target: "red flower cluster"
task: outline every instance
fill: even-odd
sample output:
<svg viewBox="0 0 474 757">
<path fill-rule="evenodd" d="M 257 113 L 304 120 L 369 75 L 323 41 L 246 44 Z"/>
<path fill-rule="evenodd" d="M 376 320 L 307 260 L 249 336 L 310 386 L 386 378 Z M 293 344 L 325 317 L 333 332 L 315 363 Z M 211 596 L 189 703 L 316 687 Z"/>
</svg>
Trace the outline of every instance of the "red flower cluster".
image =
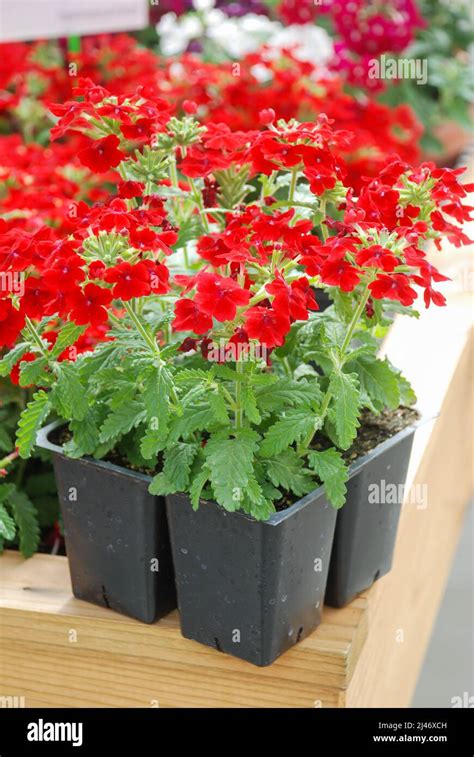
<svg viewBox="0 0 474 757">
<path fill-rule="evenodd" d="M 356 98 L 344 91 L 348 68 L 355 72 L 353 61 L 341 64 L 342 74 L 333 72 L 330 76 L 310 63 L 299 61 L 288 50 L 279 59 L 271 58 L 265 49 L 247 56 L 239 62 L 239 76 L 234 75 L 233 63 L 208 63 L 196 56 L 185 54 L 177 62 L 168 58 L 160 58 L 126 35 L 100 35 L 82 40 L 81 52 L 67 58 L 64 48 L 56 48 L 53 42 L 2 46 L 5 50 L 0 78 L 0 107 L 13 127 L 24 98 L 38 97 L 38 121 L 28 109 L 28 130 L 40 134 L 51 121 L 51 113 L 61 118 L 61 125 L 53 131 L 53 137 L 63 136 L 67 129 L 81 124 L 81 130 L 94 114 L 120 120 L 120 129 L 114 136 L 130 146 L 146 143 L 156 126 L 155 113 L 144 108 L 139 117 L 131 116 L 130 106 L 123 101 L 130 92 L 139 89 L 145 98 L 162 99 L 161 114 L 166 100 L 170 113 L 181 107 L 187 113 L 197 112 L 201 120 L 209 124 L 224 124 L 234 131 L 260 128 L 259 111 L 275 112 L 275 118 L 309 120 L 324 112 L 333 121 L 336 128 L 353 132 L 353 142 L 340 152 L 349 162 L 348 182 L 358 189 L 361 176 L 374 176 L 387 157 L 393 154 L 414 165 L 419 159 L 418 143 L 422 130 L 410 108 L 404 105 L 393 109 L 366 98 Z M 121 147 L 113 140 L 93 148 L 91 140 L 83 138 L 82 145 L 75 145 L 75 152 L 80 153 L 85 165 L 93 165 L 98 172 L 113 166 Z M 67 64 L 72 62 L 78 67 L 78 76 L 96 83 L 88 92 L 86 105 L 71 101 L 72 93 L 80 94 L 76 79 L 68 75 Z M 294 12 L 319 13 L 324 7 L 301 1 L 287 4 Z M 92 107 L 103 97 L 104 89 L 117 100 L 101 104 L 99 113 Z M 58 64 L 47 68 L 39 62 L 47 57 L 56 59 Z M 41 81 L 41 85 L 33 94 L 31 81 Z M 360 1 L 352 5 L 360 12 Z M 193 170 L 191 156 L 189 170 Z"/>
<path fill-rule="evenodd" d="M 0 223 L 0 270 L 24 275 L 23 291 L 0 291 L 1 346 L 12 346 L 24 326 L 49 315 L 57 323 L 69 321 L 88 327 L 82 345 L 85 350 L 95 335 L 104 337 L 111 314 L 115 320 L 118 306 L 133 314 L 129 300 L 160 297 L 163 308 L 174 308 L 173 330 L 200 336 L 203 355 L 215 333 L 233 344 L 256 340 L 270 349 L 282 346 L 293 322 L 306 320 L 317 307 L 312 287 L 320 284 L 370 299 L 367 316 L 373 311 L 373 300 L 395 300 L 406 306 L 412 305 L 421 286 L 426 305 L 445 303 L 434 284 L 444 278 L 427 260 L 422 244 L 426 238 L 446 235 L 460 245 L 467 240 L 458 224 L 470 218 L 470 209 L 463 202 L 470 188 L 459 183 L 459 172 L 423 164 L 417 170 L 399 159 L 386 161 L 375 178 L 359 179 L 359 191 L 348 185 L 349 167 L 343 155 L 352 138 L 323 115 L 310 123 L 274 123 L 273 114 L 264 114 L 268 129 L 234 131 L 222 123 L 201 128 L 193 119 L 171 120 L 169 106 L 151 92 L 140 91 L 129 97 L 112 97 L 108 91 L 86 80 L 77 85 L 82 102 L 72 101 L 55 110 L 62 115 L 54 129 L 56 137 L 72 131 L 88 143 L 79 157 L 94 171 L 120 168 L 116 195 L 94 204 L 78 202 L 72 215 L 60 230 L 47 226 L 19 227 L 7 220 Z M 199 257 L 198 262 L 173 275 L 168 259 L 177 243 L 180 249 L 190 244 Z M 237 192 L 237 207 L 204 209 L 212 189 L 213 202 L 219 203 Z M 125 135 L 125 127 L 138 127 L 131 138 Z M 195 336 L 187 337 L 182 345 L 196 345 Z M 184 225 L 180 236 L 175 225 L 182 218 Z M 180 182 L 175 166 L 188 180 Z M 162 171 L 169 165 L 169 179 Z"/>
</svg>

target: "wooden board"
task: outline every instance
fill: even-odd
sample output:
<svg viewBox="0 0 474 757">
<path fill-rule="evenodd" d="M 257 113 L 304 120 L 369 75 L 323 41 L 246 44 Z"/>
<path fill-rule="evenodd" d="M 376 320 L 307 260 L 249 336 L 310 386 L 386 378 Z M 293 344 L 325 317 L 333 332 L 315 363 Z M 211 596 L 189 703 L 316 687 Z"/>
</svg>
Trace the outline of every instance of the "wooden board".
<svg viewBox="0 0 474 757">
<path fill-rule="evenodd" d="M 417 433 L 409 473 L 409 484 L 427 486 L 427 508 L 407 503 L 403 506 L 393 570 L 344 610 L 325 609 L 322 626 L 268 668 L 258 668 L 181 637 L 176 612 L 151 627 L 72 598 L 66 558 L 40 555 L 25 561 L 12 551 L 0 558 L 0 633 L 3 651 L 0 662 L 0 697 L 24 697 L 25 706 L 222 707 L 404 707 L 409 705 L 454 554 L 466 506 L 472 494 L 472 432 L 473 416 L 471 251 L 446 250 L 442 267 L 451 266 L 453 282 L 446 287 L 450 308 L 429 310 L 419 321 L 403 318 L 396 322 L 385 345 L 392 360 L 411 379 L 420 398 L 421 411 L 430 416 L 440 413 L 438 421 L 429 423 Z"/>
</svg>

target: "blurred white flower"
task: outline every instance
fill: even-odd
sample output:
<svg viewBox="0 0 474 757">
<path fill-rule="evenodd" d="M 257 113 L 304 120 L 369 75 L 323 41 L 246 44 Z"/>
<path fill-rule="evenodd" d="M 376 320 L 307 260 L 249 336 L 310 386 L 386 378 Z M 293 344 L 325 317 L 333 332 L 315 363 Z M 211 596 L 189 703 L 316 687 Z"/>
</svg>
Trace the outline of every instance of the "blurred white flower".
<svg viewBox="0 0 474 757">
<path fill-rule="evenodd" d="M 175 55 L 184 52 L 187 48 L 190 41 L 199 37 L 203 34 L 204 30 L 203 24 L 197 15 L 193 14 L 185 14 L 178 18 L 176 14 L 172 12 L 163 15 L 156 27 L 158 33 L 160 37 L 160 44 L 163 54 L 168 56 Z"/>
<path fill-rule="evenodd" d="M 194 14 L 185 14 L 179 18 L 173 13 L 164 14 L 157 26 L 157 31 L 160 36 L 161 51 L 167 56 L 176 55 L 186 50 L 190 42 L 204 36 L 229 56 L 237 60 L 265 45 L 270 48 L 270 57 L 277 57 L 283 49 L 291 48 L 298 59 L 321 65 L 327 63 L 333 55 L 332 41 L 324 29 L 311 24 L 285 26 L 262 15 L 249 14 L 236 18 L 229 18 L 221 10 L 214 8 L 214 0 L 193 0 L 194 7 L 201 11 L 200 15 Z M 259 76 L 264 76 L 264 72 L 259 72 Z"/>
<path fill-rule="evenodd" d="M 323 28 L 310 24 L 303 25 L 291 25 L 283 28 L 274 34 L 269 44 L 277 50 L 285 48 L 295 48 L 295 57 L 300 60 L 307 61 L 317 64 L 326 64 L 333 57 L 333 47 L 332 40 Z"/>
<path fill-rule="evenodd" d="M 194 8 L 198 11 L 205 11 L 210 9 L 214 7 L 215 5 L 215 0 L 192 0 L 192 4 Z"/>
<path fill-rule="evenodd" d="M 230 18 L 226 17 L 207 27 L 207 37 L 227 53 L 230 57 L 239 59 L 257 49 L 268 41 L 274 32 L 275 23 L 264 16 L 253 14 L 247 14 L 239 18 Z"/>
</svg>

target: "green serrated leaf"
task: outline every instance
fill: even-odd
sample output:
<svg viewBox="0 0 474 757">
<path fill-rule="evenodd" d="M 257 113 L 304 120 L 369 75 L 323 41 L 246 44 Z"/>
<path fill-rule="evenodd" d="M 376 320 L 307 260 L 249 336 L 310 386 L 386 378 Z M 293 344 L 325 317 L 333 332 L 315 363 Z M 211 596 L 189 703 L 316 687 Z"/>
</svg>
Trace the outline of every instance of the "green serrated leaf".
<svg viewBox="0 0 474 757">
<path fill-rule="evenodd" d="M 216 421 L 224 424 L 228 423 L 228 416 L 227 405 L 225 400 L 221 393 L 213 391 L 208 396 L 209 402 Z"/>
<path fill-rule="evenodd" d="M 0 504 L 0 537 L 5 540 L 10 541 L 15 538 L 16 531 L 16 527 L 15 522 L 6 509 L 3 504 Z"/>
<path fill-rule="evenodd" d="M 188 486 L 190 473 L 193 462 L 199 446 L 195 444 L 189 444 L 181 442 L 174 445 L 165 451 L 164 460 L 163 471 L 155 476 L 149 488 L 149 492 L 152 494 L 165 496 L 166 495 L 185 491 Z"/>
<path fill-rule="evenodd" d="M 253 463 L 256 446 L 255 441 L 245 438 L 223 439 L 211 439 L 207 443 L 204 449 L 206 465 L 210 472 L 210 479 L 216 500 L 221 506 L 230 511 L 235 511 L 239 509 L 242 498 L 253 472 Z"/>
<path fill-rule="evenodd" d="M 96 448 L 99 443 L 99 431 L 96 423 L 96 419 L 90 410 L 82 420 L 73 419 L 69 425 L 77 450 L 80 450 L 80 456 L 87 455 L 91 455 L 95 452 Z"/>
<path fill-rule="evenodd" d="M 410 406 L 417 402 L 417 396 L 409 381 L 402 375 L 400 374 L 398 378 L 400 394 L 400 400 L 401 404 Z"/>
<path fill-rule="evenodd" d="M 298 496 L 302 496 L 312 491 L 315 487 L 313 476 L 304 466 L 304 461 L 298 456 L 294 450 L 289 449 L 272 458 L 267 458 L 262 461 L 265 467 L 267 475 L 270 480 L 276 487 L 280 487 Z"/>
<path fill-rule="evenodd" d="M 330 391 L 332 395 L 332 401 L 330 418 L 334 426 L 338 441 L 338 445 L 343 449 L 347 449 L 351 444 L 356 435 L 357 429 L 360 426 L 358 418 L 360 394 L 357 374 L 340 372 L 331 374 L 329 386 Z"/>
<path fill-rule="evenodd" d="M 28 497 L 23 491 L 16 490 L 9 495 L 8 501 L 11 507 L 15 521 L 18 527 L 20 552 L 26 557 L 32 556 L 36 551 L 38 547 L 40 539 L 40 532 L 36 508 Z"/>
<path fill-rule="evenodd" d="M 201 369 L 190 368 L 186 368 L 181 370 L 177 373 L 175 379 L 178 384 L 198 381 L 208 381 L 211 375 L 212 375 L 211 371 L 205 371 Z"/>
<path fill-rule="evenodd" d="M 84 332 L 87 326 L 83 325 L 78 325 L 73 322 L 69 322 L 59 330 L 58 336 L 54 345 L 50 352 L 52 359 L 57 359 L 66 349 L 74 344 Z"/>
<path fill-rule="evenodd" d="M 15 489 L 15 485 L 11 483 L 2 483 L 4 484 L 0 484 L 0 503 L 4 503 L 8 499 L 10 495 Z"/>
<path fill-rule="evenodd" d="M 301 407 L 306 406 L 310 409 L 315 402 L 319 401 L 321 396 L 321 392 L 317 381 L 305 382 L 307 381 L 294 381 L 287 379 L 281 379 L 278 381 L 268 386 L 260 386 L 255 389 L 257 403 L 260 410 L 264 412 L 280 411 L 284 407 Z"/>
<path fill-rule="evenodd" d="M 55 370 L 56 378 L 56 382 L 51 394 L 51 399 L 54 406 L 60 415 L 65 418 L 80 421 L 84 420 L 89 411 L 89 407 L 86 393 L 86 389 L 81 382 L 76 368 L 74 364 L 62 363 L 56 366 Z"/>
<path fill-rule="evenodd" d="M 347 491 L 346 487 L 349 471 L 340 453 L 335 448 L 331 448 L 321 452 L 310 450 L 308 453 L 308 460 L 309 464 L 319 478 L 323 483 L 328 498 L 334 507 L 339 508 L 345 503 L 346 495 Z"/>
<path fill-rule="evenodd" d="M 42 378 L 45 379 L 44 372 L 48 365 L 47 359 L 43 357 L 40 357 L 35 360 L 30 362 L 23 361 L 20 366 L 19 381 L 20 386 L 26 387 L 40 383 Z"/>
<path fill-rule="evenodd" d="M 247 377 L 244 373 L 240 373 L 231 368 L 227 365 L 214 364 L 213 368 L 215 375 L 223 379 L 238 382 L 243 382 L 247 381 Z"/>
<path fill-rule="evenodd" d="M 31 454 L 33 448 L 36 442 L 36 436 L 51 409 L 51 404 L 48 395 L 42 389 L 36 393 L 21 414 L 18 425 L 16 440 L 19 453 L 22 458 L 28 458 Z"/>
<path fill-rule="evenodd" d="M 378 403 L 383 407 L 387 407 L 391 409 L 396 409 L 400 403 L 400 394 L 397 375 L 391 368 L 389 363 L 376 358 L 371 358 L 367 356 L 361 356 L 355 361 L 351 361 L 347 366 L 348 370 L 357 374 L 361 392 L 366 393 L 373 402 Z"/>
<path fill-rule="evenodd" d="M 169 413 L 169 398 L 171 389 L 173 385 L 173 378 L 166 366 L 160 365 L 149 378 L 143 392 L 143 401 L 146 412 L 146 419 L 151 425 L 152 430 L 159 430 L 163 436 L 167 433 Z"/>
<path fill-rule="evenodd" d="M 165 448 L 166 442 L 166 437 L 163 437 L 158 430 L 147 429 L 140 443 L 140 451 L 143 457 L 147 460 L 154 458 L 161 451 Z"/>
<path fill-rule="evenodd" d="M 258 409 L 257 404 L 256 395 L 252 387 L 248 384 L 244 384 L 241 389 L 241 400 L 245 415 L 253 423 L 257 425 L 261 424 L 262 418 Z"/>
<path fill-rule="evenodd" d="M 18 361 L 22 358 L 24 354 L 30 350 L 28 343 L 19 343 L 4 356 L 0 360 L 0 376 L 5 377 L 9 375 L 11 371 Z"/>
<path fill-rule="evenodd" d="M 190 498 L 193 510 L 197 510 L 198 509 L 201 496 L 203 489 L 205 485 L 209 479 L 210 475 L 210 470 L 203 466 L 202 470 L 193 476 L 189 491 Z"/>
<path fill-rule="evenodd" d="M 4 451 L 7 452 L 11 450 L 13 445 L 12 439 L 6 429 L 0 426 L 0 451 Z"/>
<path fill-rule="evenodd" d="M 213 410 L 209 404 L 201 406 L 189 406 L 185 407 L 181 416 L 174 418 L 169 433 L 168 439 L 170 443 L 178 441 L 181 438 L 186 439 L 196 431 L 201 430 L 207 430 L 215 424 L 215 419 Z"/>
<path fill-rule="evenodd" d="M 145 419 L 145 412 L 141 403 L 137 401 L 134 401 L 118 408 L 108 415 L 100 430 L 99 440 L 102 444 L 118 438 L 127 433 Z"/>
<path fill-rule="evenodd" d="M 290 410 L 279 420 L 268 429 L 261 445 L 261 454 L 266 457 L 273 457 L 289 447 L 295 442 L 306 438 L 312 431 L 315 432 L 318 426 L 318 420 L 317 416 L 304 410 Z"/>
</svg>

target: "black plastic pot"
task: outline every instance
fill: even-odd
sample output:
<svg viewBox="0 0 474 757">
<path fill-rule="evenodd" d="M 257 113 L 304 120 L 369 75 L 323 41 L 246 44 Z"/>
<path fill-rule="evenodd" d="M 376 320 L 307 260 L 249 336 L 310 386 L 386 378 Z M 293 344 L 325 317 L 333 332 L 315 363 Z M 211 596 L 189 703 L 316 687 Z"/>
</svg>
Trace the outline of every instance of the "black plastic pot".
<svg viewBox="0 0 474 757">
<path fill-rule="evenodd" d="M 394 487 L 405 484 L 415 430 L 418 424 L 404 429 L 378 446 L 372 451 L 354 463 L 351 469 L 351 476 L 348 482 L 346 503 L 338 512 L 325 599 L 325 603 L 333 607 L 343 607 L 360 592 L 368 588 L 379 578 L 389 572 L 392 562 L 402 501 L 392 502 Z M 382 496 L 389 491 L 391 496 Z M 377 486 L 379 491 L 381 496 L 377 496 Z"/>
<path fill-rule="evenodd" d="M 202 501 L 198 511 L 194 512 L 186 495 L 167 496 L 167 507 L 176 577 L 182 635 L 260 666 L 269 665 L 286 650 L 314 630 L 321 620 L 324 594 L 337 511 L 326 500 L 323 489 L 318 489 L 283 512 L 275 513 L 267 522 L 259 522 L 239 512 L 229 513 L 213 502 Z"/>
<path fill-rule="evenodd" d="M 66 457 L 59 446 L 49 439 L 62 424 L 57 422 L 43 428 L 38 437 L 38 446 L 52 451 L 55 472 L 64 525 L 67 556 L 69 563 L 73 592 L 77 598 L 109 608 L 150 624 L 176 607 L 176 596 L 171 552 L 164 499 L 147 493 L 151 477 L 107 462 L 88 457 L 73 459 Z"/>
</svg>

